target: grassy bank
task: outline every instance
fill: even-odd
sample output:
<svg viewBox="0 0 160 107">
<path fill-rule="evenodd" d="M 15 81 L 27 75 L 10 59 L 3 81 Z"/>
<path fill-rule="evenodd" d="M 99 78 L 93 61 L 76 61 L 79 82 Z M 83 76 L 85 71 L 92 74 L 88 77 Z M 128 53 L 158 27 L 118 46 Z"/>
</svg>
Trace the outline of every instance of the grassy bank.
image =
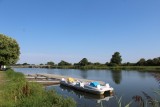
<svg viewBox="0 0 160 107">
<path fill-rule="evenodd" d="M 3 83 L 4 78 L 4 74 L 1 70 L 0 72 L 0 87 Z"/>
<path fill-rule="evenodd" d="M 63 98 L 62 96 L 58 95 L 53 91 L 45 91 L 43 87 L 39 84 L 35 83 L 28 83 L 25 79 L 24 75 L 21 73 L 15 72 L 12 70 L 7 70 L 7 71 L 3 73 L 6 75 L 2 77 L 5 77 L 5 84 L 0 84 L 1 85 L 0 94 L 0 106 L 5 107 L 42 107 L 75 107 L 76 105 L 74 101 L 70 98 Z"/>
<path fill-rule="evenodd" d="M 2 87 L 4 83 L 4 74 L 1 70 L 0 73 L 0 103 L 1 103 L 3 98 L 2 97 Z"/>
</svg>

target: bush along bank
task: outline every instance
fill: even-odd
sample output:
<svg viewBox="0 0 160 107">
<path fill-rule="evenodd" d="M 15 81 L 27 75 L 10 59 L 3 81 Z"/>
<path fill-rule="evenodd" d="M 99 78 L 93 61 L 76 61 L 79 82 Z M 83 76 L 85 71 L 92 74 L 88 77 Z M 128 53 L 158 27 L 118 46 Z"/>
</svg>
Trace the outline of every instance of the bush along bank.
<svg viewBox="0 0 160 107">
<path fill-rule="evenodd" d="M 35 83 L 31 83 L 27 82 L 23 74 L 18 72 L 14 72 L 14 71 L 10 69 L 5 72 L 5 83 L 2 87 L 4 88 L 1 88 L 0 106 L 5 107 L 75 107 L 76 105 L 76 104 L 74 100 L 70 98 L 65 98 L 59 95 L 54 91 L 48 91 L 44 90 L 43 86 L 39 84 Z"/>
</svg>

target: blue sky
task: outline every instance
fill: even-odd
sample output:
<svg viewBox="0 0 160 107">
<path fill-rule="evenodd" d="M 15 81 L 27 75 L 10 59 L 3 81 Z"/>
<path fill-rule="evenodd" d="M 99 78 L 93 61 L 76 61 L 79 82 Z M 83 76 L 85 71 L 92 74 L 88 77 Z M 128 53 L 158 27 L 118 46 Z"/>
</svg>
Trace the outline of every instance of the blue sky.
<svg viewBox="0 0 160 107">
<path fill-rule="evenodd" d="M 99 62 L 104 63 L 110 60 L 111 56 L 115 51 L 119 51 L 122 56 L 123 62 L 137 62 L 141 58 L 152 58 L 160 56 L 160 12 L 160 0 L 0 0 L 0 33 L 4 34 L 16 39 L 19 44 L 21 48 L 21 54 L 20 59 L 18 63 L 24 63 L 24 62 L 37 64 L 41 63 L 45 63 L 49 61 L 53 61 L 57 63 L 63 60 L 74 63 L 75 62 L 79 62 L 82 58 L 86 57 L 89 61 L 94 62 Z"/>
</svg>

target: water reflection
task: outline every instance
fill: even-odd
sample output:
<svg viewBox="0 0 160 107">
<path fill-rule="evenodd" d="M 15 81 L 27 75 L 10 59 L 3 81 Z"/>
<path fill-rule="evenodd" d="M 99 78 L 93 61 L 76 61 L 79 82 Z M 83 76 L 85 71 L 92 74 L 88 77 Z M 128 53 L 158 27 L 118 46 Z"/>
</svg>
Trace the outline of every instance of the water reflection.
<svg viewBox="0 0 160 107">
<path fill-rule="evenodd" d="M 81 72 L 81 77 L 85 79 L 89 78 L 88 77 L 87 71 L 89 71 L 84 69 L 82 70 L 81 70 L 80 74 Z"/>
<path fill-rule="evenodd" d="M 62 90 L 63 91 L 67 91 L 67 92 L 75 94 L 77 96 L 78 96 L 79 99 L 85 98 L 86 99 L 93 99 L 97 101 L 97 103 L 101 103 L 103 101 L 109 101 L 109 99 L 113 97 L 113 94 L 108 93 L 110 92 L 103 94 L 105 95 L 96 95 L 84 92 L 73 89 L 71 89 L 68 87 L 67 87 L 60 85 L 60 87 Z"/>
<path fill-rule="evenodd" d="M 113 81 L 117 84 L 120 84 L 122 79 L 122 71 L 120 70 L 112 70 L 111 73 Z"/>
<path fill-rule="evenodd" d="M 160 83 L 160 73 L 152 73 L 152 75 L 157 81 L 158 82 Z"/>
</svg>

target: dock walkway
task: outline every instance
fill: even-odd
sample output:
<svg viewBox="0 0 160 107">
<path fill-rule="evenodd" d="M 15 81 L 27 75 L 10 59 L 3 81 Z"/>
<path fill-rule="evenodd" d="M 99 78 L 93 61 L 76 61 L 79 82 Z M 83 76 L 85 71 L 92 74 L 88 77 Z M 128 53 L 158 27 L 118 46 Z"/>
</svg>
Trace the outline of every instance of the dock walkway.
<svg viewBox="0 0 160 107">
<path fill-rule="evenodd" d="M 50 83 L 56 84 L 60 84 L 60 82 L 62 78 L 66 79 L 70 77 L 69 76 L 65 76 L 54 74 L 40 73 L 36 74 L 30 74 L 26 75 L 26 80 L 27 78 L 29 82 L 35 82 L 45 84 L 52 84 Z M 76 78 L 72 77 L 76 80 L 77 80 L 85 82 L 91 82 L 96 81 L 100 83 L 100 84 L 104 84 L 106 83 L 102 81 L 92 80 L 86 79 Z"/>
<path fill-rule="evenodd" d="M 54 74 L 50 74 L 43 73 L 39 74 L 35 74 L 38 76 L 45 77 L 51 79 L 55 79 L 60 81 L 62 78 L 66 79 L 70 77 L 71 76 L 65 76 Z M 100 83 L 101 84 L 105 84 L 105 82 L 101 81 L 93 80 L 85 79 L 77 78 L 71 77 L 75 79 L 75 80 L 79 80 L 85 82 L 91 82 L 96 81 Z"/>
</svg>

